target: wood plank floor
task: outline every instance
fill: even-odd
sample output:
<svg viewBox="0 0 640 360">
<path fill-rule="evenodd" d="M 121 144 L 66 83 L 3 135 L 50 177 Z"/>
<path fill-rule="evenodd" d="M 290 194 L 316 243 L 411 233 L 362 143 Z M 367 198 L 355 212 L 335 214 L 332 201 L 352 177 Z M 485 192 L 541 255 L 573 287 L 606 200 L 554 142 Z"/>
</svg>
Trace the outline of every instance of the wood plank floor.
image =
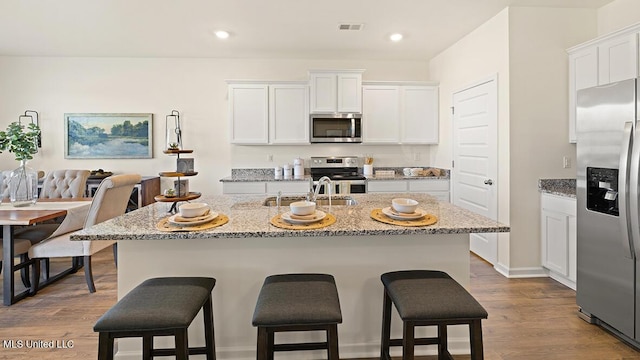
<svg viewBox="0 0 640 360">
<path fill-rule="evenodd" d="M 492 267 L 471 254 L 471 292 L 489 312 L 489 319 L 483 322 L 485 359 L 492 360 L 565 360 L 569 359 L 590 360 L 621 360 L 640 359 L 640 353 L 596 326 L 589 325 L 576 316 L 575 292 L 548 278 L 520 279 L 508 279 L 494 271 Z M 97 358 L 97 335 L 92 330 L 93 324 L 116 300 L 116 271 L 110 249 L 106 249 L 94 256 L 94 273 L 97 290 L 93 295 L 88 292 L 82 272 L 78 272 L 44 289 L 34 297 L 26 299 L 10 307 L 0 306 L 0 359 L 67 359 L 84 360 Z M 36 342 L 43 341 L 69 345 L 69 340 L 73 342 L 73 348 L 27 348 L 28 341 Z M 23 341 L 22 348 L 10 348 L 8 340 Z M 470 358 L 463 355 L 454 357 L 460 360 Z M 436 357 L 422 357 L 430 360 Z"/>
</svg>

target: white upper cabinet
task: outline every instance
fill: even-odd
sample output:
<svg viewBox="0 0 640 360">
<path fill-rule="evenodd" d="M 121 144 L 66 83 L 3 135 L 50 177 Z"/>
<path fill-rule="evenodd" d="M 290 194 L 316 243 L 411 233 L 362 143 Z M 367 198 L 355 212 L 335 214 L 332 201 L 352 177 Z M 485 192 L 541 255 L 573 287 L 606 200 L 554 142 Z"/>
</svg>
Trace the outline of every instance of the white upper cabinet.
<svg viewBox="0 0 640 360">
<path fill-rule="evenodd" d="M 362 113 L 362 76 L 363 70 L 309 70 L 310 86 L 310 113 Z"/>
<path fill-rule="evenodd" d="M 439 139 L 438 87 L 434 86 L 401 86 L 401 135 L 400 142 L 406 144 L 437 144 Z"/>
<path fill-rule="evenodd" d="M 303 84 L 294 85 L 280 84 L 278 85 L 269 85 L 269 142 L 272 144 L 309 144 L 309 125 L 308 86 Z"/>
<path fill-rule="evenodd" d="M 638 38 L 640 30 L 640 25 L 635 25 L 620 30 L 608 35 L 600 37 L 580 45 L 568 49 L 569 59 L 569 142 L 576 143 L 576 99 L 578 90 L 594 86 L 601 85 L 637 77 L 639 72 Z"/>
<path fill-rule="evenodd" d="M 231 133 L 231 143 L 252 145 L 269 144 L 309 144 L 308 87 L 306 83 L 279 82 L 275 83 L 230 82 L 228 87 L 229 101 L 229 113 Z"/>
<path fill-rule="evenodd" d="M 367 83 L 363 86 L 363 143 L 374 144 L 438 144 L 438 87 L 434 85 L 405 85 L 398 83 L 391 84 Z"/>
<path fill-rule="evenodd" d="M 231 143 L 238 144 L 267 144 L 269 140 L 268 127 L 268 118 L 269 114 L 268 109 L 269 96 L 268 85 L 264 84 L 229 84 L 228 89 L 229 112 L 231 135 L 230 133 Z"/>
<path fill-rule="evenodd" d="M 400 140 L 400 86 L 395 86 L 372 85 L 370 86 L 363 86 L 363 135 L 363 143 L 382 143 L 397 144 Z"/>
<path fill-rule="evenodd" d="M 592 87 L 598 85 L 598 68 L 597 47 L 591 47 L 569 55 L 569 66 L 571 70 L 569 74 L 569 140 L 572 144 L 576 142 L 576 109 L 577 91 L 581 89 Z"/>
<path fill-rule="evenodd" d="M 637 32 L 630 35 L 623 35 L 604 42 L 598 45 L 598 59 L 599 63 L 598 70 L 598 84 L 606 84 L 637 77 L 638 69 L 638 53 Z"/>
</svg>

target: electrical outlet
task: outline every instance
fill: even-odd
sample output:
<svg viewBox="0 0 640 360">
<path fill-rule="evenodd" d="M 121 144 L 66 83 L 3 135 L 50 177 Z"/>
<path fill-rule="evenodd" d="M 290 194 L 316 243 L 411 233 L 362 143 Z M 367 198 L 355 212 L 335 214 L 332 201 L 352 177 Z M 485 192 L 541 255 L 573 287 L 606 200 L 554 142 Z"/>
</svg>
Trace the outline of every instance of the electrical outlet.
<svg viewBox="0 0 640 360">
<path fill-rule="evenodd" d="M 563 159 L 563 168 L 571 168 L 571 158 L 567 156 L 564 156 Z"/>
<path fill-rule="evenodd" d="M 267 157 L 267 159 L 269 162 L 273 162 L 273 156 L 272 154 L 268 154 Z"/>
</svg>

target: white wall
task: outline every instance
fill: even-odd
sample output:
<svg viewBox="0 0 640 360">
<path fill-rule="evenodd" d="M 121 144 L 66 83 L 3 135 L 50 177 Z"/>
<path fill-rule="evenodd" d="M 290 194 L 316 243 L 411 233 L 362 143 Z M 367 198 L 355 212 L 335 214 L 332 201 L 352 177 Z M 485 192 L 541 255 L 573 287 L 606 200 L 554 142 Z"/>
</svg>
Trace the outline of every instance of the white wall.
<svg viewBox="0 0 640 360">
<path fill-rule="evenodd" d="M 537 184 L 540 178 L 576 178 L 575 145 L 568 142 L 568 67 L 566 49 L 591 38 L 596 24 L 596 14 L 595 10 L 521 7 L 511 7 L 509 20 L 510 94 L 510 200 L 511 240 L 510 263 L 512 269 L 526 270 L 540 266 L 540 205 Z M 571 160 L 571 168 L 563 169 L 563 156 Z"/>
<path fill-rule="evenodd" d="M 640 22 L 640 1 L 636 0 L 615 0 L 615 1 L 598 9 L 597 13 L 598 21 L 598 35 L 605 35 L 614 31 L 636 23 Z"/>
<path fill-rule="evenodd" d="M 34 169 L 49 170 L 63 168 L 103 169 L 115 172 L 138 172 L 144 175 L 155 175 L 162 171 L 175 170 L 175 158 L 162 154 L 165 131 L 165 116 L 175 109 L 180 111 L 183 128 L 184 147 L 194 150 L 195 168 L 200 174 L 190 178 L 190 190 L 206 193 L 222 193 L 219 179 L 231 175 L 231 167 L 271 167 L 291 160 L 297 156 L 350 155 L 373 154 L 377 165 L 428 165 L 429 146 L 364 146 L 360 145 L 258 146 L 230 146 L 227 113 L 227 79 L 288 80 L 307 80 L 307 69 L 330 69 L 351 68 L 366 69 L 363 80 L 428 80 L 427 62 L 356 61 L 320 60 L 262 60 L 163 58 L 86 58 L 0 57 L 0 130 L 28 109 L 38 111 L 40 115 L 43 147 L 31 162 Z M 77 159 L 64 159 L 64 113 L 126 113 L 153 113 L 153 159 L 106 159 L 81 160 Z M 0 154 L 0 169 L 13 169 L 18 165 L 10 153 Z M 274 163 L 267 162 L 266 154 L 274 154 Z M 421 160 L 414 162 L 412 153 L 419 153 Z M 169 185 L 169 179 L 163 179 L 163 186 Z"/>
<path fill-rule="evenodd" d="M 562 155 L 569 156 L 575 165 L 575 146 L 568 144 L 567 58 L 565 49 L 592 37 L 596 24 L 596 10 L 536 8 L 523 8 L 513 7 L 504 10 L 430 61 L 429 69 L 432 80 L 440 82 L 441 143 L 431 151 L 433 165 L 444 166 L 450 164 L 452 155 L 450 107 L 453 93 L 496 73 L 498 78 L 498 151 L 498 221 L 511 225 L 511 233 L 499 235 L 498 267 L 503 267 L 512 275 L 540 272 L 539 197 L 537 182 L 539 178 L 575 178 L 575 168 L 562 169 Z"/>
<path fill-rule="evenodd" d="M 429 70 L 432 80 L 439 82 L 440 90 L 440 144 L 434 147 L 431 152 L 433 165 L 441 167 L 450 167 L 452 156 L 452 121 L 451 110 L 453 93 L 462 90 L 471 84 L 495 75 L 498 79 L 499 163 L 497 184 L 499 195 L 498 220 L 503 223 L 509 224 L 509 140 L 509 37 L 508 28 L 509 10 L 505 9 L 501 12 L 430 61 Z M 507 268 L 509 264 L 509 234 L 500 234 L 498 262 Z"/>
</svg>

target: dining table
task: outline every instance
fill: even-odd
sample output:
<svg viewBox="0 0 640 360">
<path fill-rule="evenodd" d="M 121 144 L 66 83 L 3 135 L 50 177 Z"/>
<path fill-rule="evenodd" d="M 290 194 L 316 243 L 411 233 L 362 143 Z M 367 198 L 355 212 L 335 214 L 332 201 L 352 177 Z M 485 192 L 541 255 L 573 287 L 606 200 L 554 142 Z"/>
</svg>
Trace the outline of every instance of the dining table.
<svg viewBox="0 0 640 360">
<path fill-rule="evenodd" d="M 3 305 L 9 306 L 26 297 L 31 293 L 31 289 L 27 289 L 19 293 L 15 293 L 15 285 L 14 272 L 22 268 L 15 264 L 14 241 L 15 230 L 20 227 L 29 226 L 63 217 L 58 228 L 48 237 L 54 237 L 58 235 L 81 229 L 91 204 L 91 198 L 58 198 L 56 199 L 38 199 L 36 203 L 29 206 L 14 207 L 6 198 L 0 204 L 0 225 L 2 225 L 2 241 L 3 251 L 2 266 L 3 288 Z"/>
</svg>

